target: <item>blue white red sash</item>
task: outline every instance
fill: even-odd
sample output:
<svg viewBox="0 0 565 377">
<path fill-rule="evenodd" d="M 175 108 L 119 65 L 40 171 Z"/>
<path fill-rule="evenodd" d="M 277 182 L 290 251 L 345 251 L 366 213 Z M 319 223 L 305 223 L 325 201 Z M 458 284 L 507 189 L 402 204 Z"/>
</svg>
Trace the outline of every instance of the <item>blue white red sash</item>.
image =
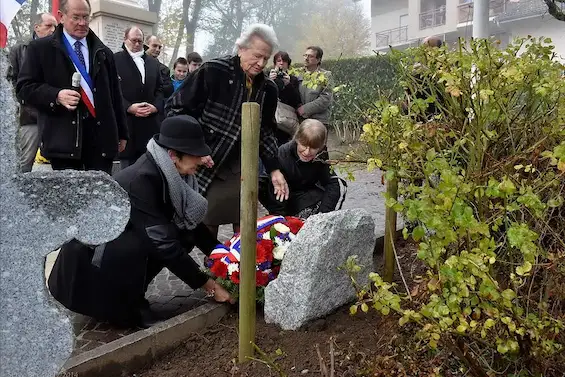
<svg viewBox="0 0 565 377">
<path fill-rule="evenodd" d="M 80 73 L 81 77 L 80 90 L 81 98 L 83 102 L 92 116 L 96 117 L 94 102 L 93 91 L 94 86 L 91 78 L 89 74 L 87 73 L 86 68 L 80 61 L 75 51 L 70 44 L 66 37 L 63 34 L 63 40 L 72 62 L 78 72 Z"/>
</svg>

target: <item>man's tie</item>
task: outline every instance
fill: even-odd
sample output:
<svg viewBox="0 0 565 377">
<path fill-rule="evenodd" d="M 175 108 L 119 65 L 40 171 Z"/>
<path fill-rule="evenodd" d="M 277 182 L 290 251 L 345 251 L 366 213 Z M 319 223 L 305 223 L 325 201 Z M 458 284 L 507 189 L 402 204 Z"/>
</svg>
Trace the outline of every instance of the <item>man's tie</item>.
<svg viewBox="0 0 565 377">
<path fill-rule="evenodd" d="M 84 56 L 81 49 L 82 45 L 82 44 L 80 41 L 76 41 L 74 44 L 74 48 L 77 55 L 81 63 L 86 70 L 86 66 Z"/>
</svg>

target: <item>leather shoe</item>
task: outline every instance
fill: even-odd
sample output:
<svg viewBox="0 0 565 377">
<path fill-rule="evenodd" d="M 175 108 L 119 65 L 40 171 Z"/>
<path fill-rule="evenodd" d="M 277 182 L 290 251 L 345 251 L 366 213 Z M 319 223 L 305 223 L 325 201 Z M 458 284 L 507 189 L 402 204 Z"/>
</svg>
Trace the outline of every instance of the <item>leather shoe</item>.
<svg viewBox="0 0 565 377">
<path fill-rule="evenodd" d="M 144 309 L 140 309 L 138 313 L 138 317 L 137 326 L 141 328 L 146 329 L 151 327 L 161 322 L 161 319 L 154 312 L 147 308 L 142 308 Z"/>
</svg>

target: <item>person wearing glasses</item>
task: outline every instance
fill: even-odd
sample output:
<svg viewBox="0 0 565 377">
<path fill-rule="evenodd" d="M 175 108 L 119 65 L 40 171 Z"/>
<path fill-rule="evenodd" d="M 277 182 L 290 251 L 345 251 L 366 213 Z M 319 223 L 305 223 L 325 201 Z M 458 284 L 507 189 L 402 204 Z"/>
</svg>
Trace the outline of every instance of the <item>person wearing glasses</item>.
<svg viewBox="0 0 565 377">
<path fill-rule="evenodd" d="M 331 72 L 321 68 L 321 64 L 323 55 L 323 49 L 317 46 L 311 46 L 306 49 L 304 56 L 304 65 L 305 73 L 299 76 L 299 89 L 302 102 L 302 106 L 298 107 L 297 112 L 302 119 L 315 119 L 321 122 L 327 127 L 329 126 L 330 112 L 333 99 L 332 91 L 330 83 Z M 306 84 L 304 80 L 312 79 L 319 84 L 314 87 Z"/>
<path fill-rule="evenodd" d="M 38 111 L 38 124 L 41 136 L 40 145 L 43 156 L 49 160 L 54 170 L 72 169 L 77 170 L 98 170 L 110 173 L 113 165 L 113 159 L 125 149 L 128 138 L 126 115 L 121 99 L 121 90 L 113 53 L 92 31 L 89 27 L 91 7 L 88 0 L 61 0 L 59 13 L 60 23 L 51 36 L 34 40 L 28 46 L 24 63 L 18 77 L 16 87 L 17 97 L 24 103 L 35 107 Z M 73 87 L 72 77 L 76 71 L 80 77 L 80 89 Z"/>
<path fill-rule="evenodd" d="M 158 133 L 160 124 L 159 113 L 163 111 L 164 104 L 163 87 L 160 71 L 160 63 L 154 58 L 145 53 L 143 46 L 143 31 L 139 28 L 134 26 L 126 29 L 124 35 L 123 50 L 118 52 L 114 55 L 120 80 L 123 104 L 127 112 L 127 122 L 130 140 L 126 149 L 120 154 L 121 168 L 123 169 L 134 163 L 140 157 L 145 154 L 147 144 L 154 134 Z"/>
</svg>

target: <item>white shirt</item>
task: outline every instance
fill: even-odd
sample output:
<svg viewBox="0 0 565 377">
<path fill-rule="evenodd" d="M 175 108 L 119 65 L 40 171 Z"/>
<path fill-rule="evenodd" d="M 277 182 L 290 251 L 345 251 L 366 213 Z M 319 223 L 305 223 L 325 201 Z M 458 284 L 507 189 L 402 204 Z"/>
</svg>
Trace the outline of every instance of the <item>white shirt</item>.
<svg viewBox="0 0 565 377">
<path fill-rule="evenodd" d="M 89 64 L 90 60 L 89 59 L 89 53 L 88 46 L 86 38 L 83 38 L 77 41 L 81 42 L 81 51 L 83 55 L 85 60 L 86 70 L 89 74 L 90 73 Z M 74 51 L 75 48 L 75 43 L 78 39 L 76 39 L 69 35 L 65 29 L 63 29 L 63 33 L 65 37 L 71 46 L 71 47 Z"/>
<path fill-rule="evenodd" d="M 145 84 L 145 61 L 143 60 L 143 56 L 145 52 L 142 50 L 138 52 L 133 52 L 126 46 L 125 45 L 126 50 L 130 55 L 134 62 L 141 76 L 142 85 L 143 84 Z"/>
</svg>

